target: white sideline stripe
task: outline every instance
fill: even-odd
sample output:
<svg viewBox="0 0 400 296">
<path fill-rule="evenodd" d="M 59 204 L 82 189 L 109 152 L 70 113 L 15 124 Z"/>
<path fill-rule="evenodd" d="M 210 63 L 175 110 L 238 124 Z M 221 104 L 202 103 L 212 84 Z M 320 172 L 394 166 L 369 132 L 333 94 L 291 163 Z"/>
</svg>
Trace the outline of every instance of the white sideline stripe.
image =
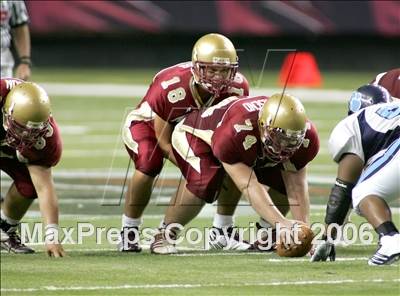
<svg viewBox="0 0 400 296">
<path fill-rule="evenodd" d="M 51 95 L 87 97 L 91 97 L 95 99 L 99 97 L 118 97 L 122 98 L 139 97 L 143 97 L 147 91 L 149 85 L 118 84 L 72 83 L 41 83 L 42 87 Z M 287 88 L 286 92 L 299 97 L 304 102 L 347 102 L 352 90 L 321 89 L 291 88 Z M 250 95 L 254 96 L 265 95 L 270 95 L 274 93 L 281 92 L 283 88 L 256 88 L 252 87 L 250 90 Z"/>
<path fill-rule="evenodd" d="M 107 157 L 111 154 L 109 149 L 100 150 L 102 149 L 92 150 L 94 149 L 90 150 L 89 148 L 87 149 L 68 149 L 64 150 L 62 155 L 63 159 L 72 158 L 90 158 Z M 114 152 L 114 158 L 124 158 L 128 159 L 127 154 L 124 150 L 118 150 Z M 325 153 L 320 153 L 320 155 L 324 154 Z"/>
<path fill-rule="evenodd" d="M 122 188 L 122 184 L 121 186 L 115 185 L 98 185 L 76 184 L 70 184 L 60 183 L 56 182 L 55 185 L 56 189 L 64 190 L 91 191 L 101 191 L 116 192 L 120 193 Z M 9 180 L 1 182 L 3 186 L 9 186 L 13 183 Z M 92 199 L 88 199 L 84 202 L 91 203 Z M 60 199 L 60 202 L 63 202 L 63 199 Z M 75 200 L 73 199 L 64 199 L 67 200 Z M 103 201 L 103 199 L 99 199 L 97 200 Z M 82 202 L 85 200 L 81 198 Z M 80 199 L 75 199 L 76 201 Z M 65 203 L 69 203 L 68 201 Z"/>
<path fill-rule="evenodd" d="M 59 204 L 80 204 L 116 205 L 125 201 L 123 199 L 115 198 L 111 199 L 95 198 L 91 199 L 79 198 L 60 198 L 58 201 Z M 171 199 L 172 195 L 175 191 L 175 189 L 171 190 L 165 190 L 164 195 L 159 195 L 155 198 L 151 199 L 149 203 L 151 205 L 168 205 Z M 327 205 L 315 205 L 311 204 L 310 207 L 311 210 L 325 210 Z M 87 186 L 87 188 L 96 186 L 92 185 L 74 185 L 60 184 L 65 185 L 65 189 L 74 189 L 74 186 L 81 187 Z M 241 207 L 245 206 L 252 207 L 249 203 L 245 201 L 240 201 L 237 206 Z M 394 213 L 400 213 L 400 207 L 391 207 L 391 211 Z M 205 207 L 214 207 L 218 204 L 214 203 L 212 204 L 206 204 Z M 121 188 L 117 186 L 119 190 L 107 190 L 110 191 L 120 192 Z M 64 186 L 60 186 L 56 184 L 56 188 L 60 189 Z M 165 195 L 165 193 L 170 193 L 171 195 Z M 312 215 L 316 215 L 319 213 L 312 213 Z M 100 188 L 104 189 L 104 185 Z M 162 216 L 160 215 L 152 215 L 155 216 Z M 94 189 L 99 189 L 99 188 L 91 188 Z"/>
<path fill-rule="evenodd" d="M 67 150 L 63 151 L 62 157 L 65 158 L 95 158 L 104 156 L 108 156 L 110 153 L 110 149 L 98 149 L 94 150 L 86 149 L 65 149 Z M 119 157 L 123 157 L 128 159 L 128 153 L 122 150 L 116 150 L 114 156 Z"/>
<path fill-rule="evenodd" d="M 95 214 L 97 215 L 83 214 L 61 214 L 60 217 L 62 219 L 68 219 L 75 220 L 78 222 L 95 221 L 99 220 L 114 219 L 121 219 L 122 215 L 122 213 L 119 215 L 103 215 Z M 24 218 L 28 218 L 33 219 L 42 217 L 40 211 L 29 210 L 27 213 L 24 217 Z M 164 218 L 164 215 L 158 214 L 159 215 L 146 214 L 142 217 L 145 219 L 159 219 Z"/>
<path fill-rule="evenodd" d="M 341 284 L 372 283 L 384 283 L 399 282 L 399 279 L 385 280 L 387 279 L 381 279 L 359 280 L 344 279 L 342 280 L 337 280 L 319 281 L 315 280 L 311 281 L 295 281 L 273 282 L 245 283 L 229 284 L 220 283 L 200 284 L 145 284 L 133 285 L 129 284 L 114 286 L 69 286 L 65 287 L 59 286 L 45 286 L 34 288 L 1 288 L 1 292 L 26 292 L 49 291 L 79 291 L 102 290 L 140 289 L 187 289 L 196 288 L 229 287 L 241 287 L 245 286 L 249 287 L 258 286 L 283 286 L 300 285 L 298 286 L 307 285 L 334 285 Z"/>
<path fill-rule="evenodd" d="M 91 179 L 105 178 L 116 179 L 125 178 L 126 172 L 120 171 L 108 173 L 100 171 L 70 170 L 54 170 L 53 175 L 55 178 L 66 179 L 76 179 L 80 178 Z M 316 184 L 333 184 L 335 177 L 334 175 L 309 175 L 308 177 L 309 183 Z M 167 178 L 180 179 L 182 176 L 180 172 L 175 168 L 171 168 L 166 171 L 161 173 L 160 178 Z M 1 177 L 2 180 L 11 180 L 11 178 L 6 174 L 2 172 Z"/>
</svg>

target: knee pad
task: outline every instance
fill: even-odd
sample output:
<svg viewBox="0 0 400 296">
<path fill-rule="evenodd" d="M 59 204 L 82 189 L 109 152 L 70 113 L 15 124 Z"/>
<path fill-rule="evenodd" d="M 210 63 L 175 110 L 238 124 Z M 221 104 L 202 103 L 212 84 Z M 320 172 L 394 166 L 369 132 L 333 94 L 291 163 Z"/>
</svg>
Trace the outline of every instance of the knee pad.
<svg viewBox="0 0 400 296">
<path fill-rule="evenodd" d="M 341 180 L 337 178 L 334 186 L 331 191 L 328 202 L 326 210 L 325 223 L 327 224 L 336 223 L 342 225 L 349 209 L 352 201 L 351 194 L 354 184 L 347 182 Z"/>
</svg>

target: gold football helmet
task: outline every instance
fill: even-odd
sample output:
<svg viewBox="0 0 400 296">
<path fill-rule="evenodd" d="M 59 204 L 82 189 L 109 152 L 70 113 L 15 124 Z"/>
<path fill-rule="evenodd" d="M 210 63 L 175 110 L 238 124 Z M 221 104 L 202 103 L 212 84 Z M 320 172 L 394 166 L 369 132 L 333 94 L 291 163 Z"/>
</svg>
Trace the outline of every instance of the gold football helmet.
<svg viewBox="0 0 400 296">
<path fill-rule="evenodd" d="M 297 98 L 291 95 L 278 93 L 271 96 L 265 103 L 259 114 L 258 124 L 260 129 L 261 137 L 264 147 L 265 155 L 271 160 L 275 162 L 281 162 L 286 160 L 292 156 L 298 149 L 301 145 L 305 137 L 307 126 L 307 119 L 303 105 Z"/>
<path fill-rule="evenodd" d="M 6 138 L 7 144 L 18 150 L 22 150 L 30 147 L 36 143 L 39 138 L 44 136 L 48 132 L 49 120 L 51 113 L 50 101 L 46 93 L 43 88 L 36 84 L 31 82 L 22 82 L 11 89 L 5 99 L 5 102 L 2 110 L 4 118 L 3 122 L 5 130 L 7 131 Z"/>
<path fill-rule="evenodd" d="M 234 46 L 228 38 L 220 34 L 212 33 L 200 38 L 194 45 L 192 53 L 192 71 L 195 81 L 217 97 L 221 91 L 232 83 L 236 74 L 238 66 L 238 57 Z"/>
</svg>

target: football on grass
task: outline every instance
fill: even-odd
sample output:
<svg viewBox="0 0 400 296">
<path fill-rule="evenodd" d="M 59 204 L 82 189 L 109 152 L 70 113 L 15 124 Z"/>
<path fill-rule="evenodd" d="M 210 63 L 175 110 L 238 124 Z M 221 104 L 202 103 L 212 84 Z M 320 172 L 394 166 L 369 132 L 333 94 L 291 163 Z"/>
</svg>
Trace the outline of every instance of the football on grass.
<svg viewBox="0 0 400 296">
<path fill-rule="evenodd" d="M 277 242 L 276 251 L 279 256 L 284 257 L 301 257 L 305 255 L 310 251 L 312 246 L 312 242 L 314 235 L 311 229 L 305 224 L 297 224 L 297 227 L 295 227 L 291 234 L 293 239 L 296 231 L 299 243 L 297 244 L 291 244 L 287 249 L 283 242 Z"/>
</svg>

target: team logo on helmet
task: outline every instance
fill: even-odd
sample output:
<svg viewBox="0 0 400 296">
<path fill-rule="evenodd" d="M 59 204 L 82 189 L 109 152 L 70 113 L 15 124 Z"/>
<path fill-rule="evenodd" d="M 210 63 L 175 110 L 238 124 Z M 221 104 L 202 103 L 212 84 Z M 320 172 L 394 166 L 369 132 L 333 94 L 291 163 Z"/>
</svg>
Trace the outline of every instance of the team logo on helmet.
<svg viewBox="0 0 400 296">
<path fill-rule="evenodd" d="M 362 109 L 374 104 L 390 102 L 392 100 L 391 96 L 387 90 L 383 87 L 379 85 L 368 84 L 360 87 L 352 93 L 348 103 L 348 116 Z"/>
</svg>

